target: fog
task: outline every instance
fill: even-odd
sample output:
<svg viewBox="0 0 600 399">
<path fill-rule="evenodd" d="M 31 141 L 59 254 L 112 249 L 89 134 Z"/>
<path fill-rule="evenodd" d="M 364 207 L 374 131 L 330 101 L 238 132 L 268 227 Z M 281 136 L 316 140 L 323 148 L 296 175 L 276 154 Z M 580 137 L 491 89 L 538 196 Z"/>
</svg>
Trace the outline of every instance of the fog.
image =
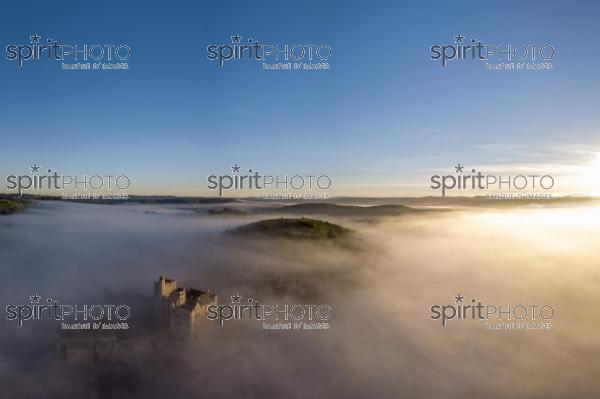
<svg viewBox="0 0 600 399">
<path fill-rule="evenodd" d="M 154 282 L 161 274 L 177 280 L 180 286 L 216 291 L 220 303 L 229 303 L 229 296 L 237 293 L 271 303 L 328 303 L 332 308 L 331 330 L 266 331 L 254 320 L 230 320 L 222 328 L 207 323 L 206 333 L 196 341 L 135 348 L 126 358 L 133 372 L 129 397 L 162 397 L 166 395 L 188 395 L 192 397 L 379 398 L 591 398 L 599 392 L 600 342 L 598 335 L 600 316 L 595 307 L 599 301 L 600 210 L 592 207 L 538 208 L 503 210 L 476 209 L 382 218 L 367 222 L 350 219 L 324 218 L 356 231 L 359 248 L 350 250 L 333 244 L 253 239 L 223 235 L 226 230 L 261 218 L 257 216 L 207 215 L 202 209 L 162 205 L 95 205 L 43 201 L 25 212 L 0 218 L 1 305 L 27 303 L 30 295 L 56 298 L 62 303 L 77 303 L 102 296 L 105 289 L 151 297 Z M 30 320 L 21 328 L 3 318 L 0 328 L 0 379 L 5 397 L 48 397 L 57 379 L 71 378 L 56 361 L 55 326 Z M 551 330 L 489 330 L 481 320 L 449 320 L 447 327 L 429 317 L 432 304 L 454 304 L 457 293 L 492 305 L 549 304 L 555 309 Z M 294 282 L 294 290 L 272 290 L 272 281 Z"/>
</svg>

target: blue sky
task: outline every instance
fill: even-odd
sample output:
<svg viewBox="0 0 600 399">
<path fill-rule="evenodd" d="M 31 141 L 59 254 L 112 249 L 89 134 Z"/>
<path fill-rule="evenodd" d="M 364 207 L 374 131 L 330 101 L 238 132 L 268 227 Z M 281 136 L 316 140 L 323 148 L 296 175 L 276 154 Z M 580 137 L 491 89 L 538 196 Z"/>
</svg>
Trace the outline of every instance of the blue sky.
<svg viewBox="0 0 600 399">
<path fill-rule="evenodd" d="M 565 171 L 590 162 L 600 147 L 599 83 L 597 75 L 600 6 L 597 2 L 501 1 L 494 5 L 475 2 L 331 2 L 321 0 L 289 3 L 209 2 L 165 3 L 109 1 L 84 4 L 69 0 L 57 5 L 39 1 L 1 5 L 0 28 L 3 49 L 10 44 L 28 44 L 31 33 L 73 44 L 124 43 L 132 48 L 129 71 L 63 71 L 53 62 L 28 62 L 21 68 L 3 58 L 0 63 L 2 115 L 0 157 L 0 174 L 24 173 L 32 162 L 72 174 L 99 173 L 123 173 L 132 177 L 134 193 L 207 195 L 206 175 L 227 173 L 235 163 L 271 174 L 325 174 L 332 176 L 337 195 L 427 195 L 429 174 L 447 171 L 456 163 L 505 170 L 526 165 L 542 168 L 565 165 Z M 230 63 L 221 68 L 206 59 L 206 45 L 230 43 L 233 33 L 268 43 L 329 43 L 333 48 L 330 71 L 262 71 L 258 63 Z M 428 58 L 431 44 L 451 44 L 456 33 L 488 43 L 550 43 L 556 50 L 551 71 L 488 71 L 478 62 L 455 62 L 444 68 Z"/>
</svg>

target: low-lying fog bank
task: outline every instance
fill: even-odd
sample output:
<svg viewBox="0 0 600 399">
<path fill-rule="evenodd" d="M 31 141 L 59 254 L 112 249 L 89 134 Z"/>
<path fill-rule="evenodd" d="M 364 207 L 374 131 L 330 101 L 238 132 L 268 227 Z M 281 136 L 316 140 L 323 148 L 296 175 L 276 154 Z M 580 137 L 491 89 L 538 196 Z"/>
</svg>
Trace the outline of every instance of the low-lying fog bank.
<svg viewBox="0 0 600 399">
<path fill-rule="evenodd" d="M 45 201 L 22 212 L 0 218 L 1 304 L 26 303 L 34 293 L 70 304 L 101 297 L 105 289 L 151 296 L 153 282 L 160 274 L 176 279 L 181 286 L 209 289 L 217 293 L 220 303 L 229 302 L 229 295 L 251 296 L 272 303 L 328 303 L 334 311 L 330 331 L 264 331 L 259 324 L 245 320 L 230 321 L 220 328 L 209 324 L 205 336 L 191 343 L 175 343 L 137 351 L 130 359 L 135 377 L 126 394 L 136 397 L 183 395 L 217 398 L 246 397 L 449 398 L 591 398 L 600 391 L 600 381 L 595 377 L 600 364 L 600 316 L 594 307 L 599 302 L 600 208 L 576 207 L 546 209 L 466 210 L 375 217 L 375 224 L 352 218 L 328 216 L 321 219 L 354 230 L 362 242 L 358 251 L 326 243 L 223 235 L 230 229 L 266 218 L 260 214 L 231 215 L 200 213 L 175 205 L 130 204 L 120 205 L 94 205 Z M 2 318 L 0 347 L 0 381 L 7 397 L 40 397 L 63 372 L 56 366 L 55 331 L 51 324 L 30 322 L 20 328 Z M 446 327 L 430 317 L 432 304 L 454 304 L 457 295 L 495 305 L 550 304 L 555 310 L 552 330 L 488 330 L 480 320 L 450 320 Z"/>
</svg>

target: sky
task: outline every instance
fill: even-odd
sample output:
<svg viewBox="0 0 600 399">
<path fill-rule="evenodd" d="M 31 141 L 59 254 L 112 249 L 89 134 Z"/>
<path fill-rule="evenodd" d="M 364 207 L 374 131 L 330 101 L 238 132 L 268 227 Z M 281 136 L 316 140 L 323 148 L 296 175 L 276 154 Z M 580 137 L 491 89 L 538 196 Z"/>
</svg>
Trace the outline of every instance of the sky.
<svg viewBox="0 0 600 399">
<path fill-rule="evenodd" d="M 65 1 L 58 4 L 38 1 L 0 5 L 2 49 L 11 44 L 30 44 L 30 34 L 73 44 L 125 43 L 133 50 L 126 71 L 63 71 L 57 62 L 29 61 L 21 68 L 4 57 L 0 62 L 1 89 L 0 175 L 23 174 L 33 163 L 71 174 L 126 174 L 132 178 L 132 194 L 213 195 L 207 188 L 207 176 L 231 173 L 232 164 L 275 175 L 330 175 L 336 195 L 384 196 L 431 195 L 430 175 L 451 173 L 457 163 L 494 173 L 510 174 L 520 170 L 557 175 L 557 190 L 568 193 L 589 193 L 590 179 L 600 173 L 600 85 L 597 77 L 600 4 L 594 1 L 571 3 L 552 1 L 504 2 L 380 2 L 376 6 L 362 2 L 316 1 L 296 2 L 184 2 L 180 3 L 116 1 L 88 2 Z M 207 45 L 231 44 L 232 34 L 266 43 L 327 43 L 333 50 L 329 70 L 299 71 L 262 71 L 260 63 L 231 61 L 222 67 L 207 59 Z M 476 38 L 485 44 L 549 44 L 555 49 L 552 71 L 489 71 L 479 61 L 451 61 L 446 68 L 430 58 L 430 46 L 455 43 L 454 35 Z"/>
</svg>

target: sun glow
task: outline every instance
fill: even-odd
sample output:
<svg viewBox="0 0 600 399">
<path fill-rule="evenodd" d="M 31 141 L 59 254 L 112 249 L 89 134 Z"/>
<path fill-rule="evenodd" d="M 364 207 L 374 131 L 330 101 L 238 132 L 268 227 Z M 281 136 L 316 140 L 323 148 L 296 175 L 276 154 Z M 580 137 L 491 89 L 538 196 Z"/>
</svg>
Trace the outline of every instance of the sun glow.
<svg viewBox="0 0 600 399">
<path fill-rule="evenodd" d="M 583 194 L 593 196 L 600 196 L 600 153 L 596 153 L 587 165 L 583 165 L 578 168 L 579 169 L 575 176 L 573 176 L 577 186 L 581 188 Z"/>
</svg>

